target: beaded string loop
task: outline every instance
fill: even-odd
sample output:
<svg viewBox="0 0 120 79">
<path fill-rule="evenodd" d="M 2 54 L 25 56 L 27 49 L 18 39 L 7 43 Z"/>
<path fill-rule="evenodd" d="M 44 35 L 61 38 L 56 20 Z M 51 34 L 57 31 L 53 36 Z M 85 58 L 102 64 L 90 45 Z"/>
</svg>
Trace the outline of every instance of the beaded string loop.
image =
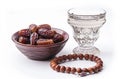
<svg viewBox="0 0 120 79">
<path fill-rule="evenodd" d="M 70 54 L 61 56 L 55 58 L 50 61 L 50 65 L 52 69 L 58 72 L 67 73 L 76 74 L 76 73 L 80 75 L 81 76 L 85 76 L 89 74 L 93 74 L 97 73 L 101 71 L 103 67 L 103 61 L 101 60 L 102 59 L 97 56 L 95 56 L 91 54 Z M 92 67 L 86 68 L 80 68 L 70 67 L 60 66 L 59 64 L 63 63 L 67 61 L 73 60 L 77 60 L 78 59 L 83 60 L 83 59 L 92 61 L 96 63 L 96 65 Z"/>
</svg>

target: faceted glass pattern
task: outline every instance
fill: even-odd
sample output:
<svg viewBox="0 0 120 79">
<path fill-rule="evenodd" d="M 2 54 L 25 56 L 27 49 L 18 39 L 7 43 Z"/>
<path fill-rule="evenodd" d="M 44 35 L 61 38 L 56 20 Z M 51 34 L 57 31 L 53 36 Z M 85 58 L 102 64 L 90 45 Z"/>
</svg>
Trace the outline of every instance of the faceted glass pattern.
<svg viewBox="0 0 120 79">
<path fill-rule="evenodd" d="M 72 26 L 74 32 L 72 33 L 74 33 L 73 36 L 75 40 L 78 44 L 79 46 L 73 49 L 73 52 L 76 53 L 85 53 L 94 54 L 100 52 L 99 49 L 93 46 L 96 40 L 98 39 L 99 35 L 99 30 L 102 25 L 106 22 L 105 16 L 106 14 L 105 10 L 101 9 L 92 9 L 82 10 L 78 8 L 73 8 L 69 10 L 68 11 L 68 25 L 69 23 L 71 27 Z"/>
</svg>

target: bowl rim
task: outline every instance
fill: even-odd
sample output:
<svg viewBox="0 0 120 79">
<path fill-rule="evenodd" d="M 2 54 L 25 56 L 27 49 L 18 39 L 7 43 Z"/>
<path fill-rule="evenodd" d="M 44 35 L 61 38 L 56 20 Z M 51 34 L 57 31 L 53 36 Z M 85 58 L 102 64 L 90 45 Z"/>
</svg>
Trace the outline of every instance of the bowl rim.
<svg viewBox="0 0 120 79">
<path fill-rule="evenodd" d="M 19 43 L 16 39 L 15 41 L 15 36 L 18 32 L 18 31 L 13 34 L 11 38 L 14 43 L 22 46 L 33 47 L 52 47 L 57 46 L 61 44 L 66 42 L 69 38 L 69 34 L 65 31 L 61 29 L 56 28 L 52 28 L 50 29 L 58 30 L 62 31 L 64 35 L 65 33 L 66 37 L 63 41 L 57 43 L 46 45 L 37 45 L 25 44 Z"/>
</svg>

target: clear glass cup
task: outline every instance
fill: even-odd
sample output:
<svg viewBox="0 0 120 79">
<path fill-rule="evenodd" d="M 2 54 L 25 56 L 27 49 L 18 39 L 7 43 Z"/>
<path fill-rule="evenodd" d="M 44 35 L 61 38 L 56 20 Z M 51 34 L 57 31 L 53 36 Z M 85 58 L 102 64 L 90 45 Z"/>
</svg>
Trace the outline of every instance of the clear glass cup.
<svg viewBox="0 0 120 79">
<path fill-rule="evenodd" d="M 98 38 L 99 36 L 99 30 L 104 23 L 106 22 L 106 17 L 105 19 L 106 13 L 107 12 L 103 9 L 97 8 L 82 8 L 84 9 L 76 8 L 71 8 L 73 9 L 69 9 L 68 12 L 68 25 L 69 23 L 71 27 L 72 25 L 73 31 L 73 36 L 76 42 L 77 42 L 79 46 L 73 49 L 73 53 L 82 53 L 95 54 L 100 52 L 99 49 L 94 46 L 94 44 Z"/>
</svg>

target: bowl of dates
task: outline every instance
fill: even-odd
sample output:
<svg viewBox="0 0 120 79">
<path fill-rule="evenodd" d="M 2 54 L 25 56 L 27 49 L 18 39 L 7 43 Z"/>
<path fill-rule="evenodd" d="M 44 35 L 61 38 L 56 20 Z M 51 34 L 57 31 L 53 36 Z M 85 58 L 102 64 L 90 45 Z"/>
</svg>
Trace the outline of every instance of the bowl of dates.
<svg viewBox="0 0 120 79">
<path fill-rule="evenodd" d="M 69 38 L 69 37 L 68 33 L 62 30 L 57 28 L 53 28 L 48 24 L 42 24 L 40 25 L 32 24 L 26 29 L 22 29 L 18 31 L 12 35 L 12 39 L 16 46 L 19 50 L 20 51 L 27 57 L 30 59 L 37 60 L 48 60 L 52 58 L 62 50 L 66 43 Z"/>
</svg>

